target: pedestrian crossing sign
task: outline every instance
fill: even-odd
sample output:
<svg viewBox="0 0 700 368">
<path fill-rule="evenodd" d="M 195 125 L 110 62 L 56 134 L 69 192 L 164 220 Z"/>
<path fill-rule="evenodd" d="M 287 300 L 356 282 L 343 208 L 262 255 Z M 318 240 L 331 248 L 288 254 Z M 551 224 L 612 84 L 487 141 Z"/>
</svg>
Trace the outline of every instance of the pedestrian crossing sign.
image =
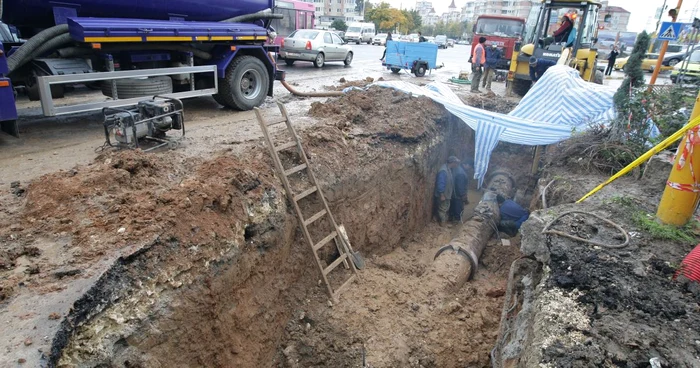
<svg viewBox="0 0 700 368">
<path fill-rule="evenodd" d="M 662 40 L 674 41 L 678 39 L 681 32 L 681 28 L 683 24 L 678 22 L 663 22 L 660 28 L 657 39 Z"/>
</svg>

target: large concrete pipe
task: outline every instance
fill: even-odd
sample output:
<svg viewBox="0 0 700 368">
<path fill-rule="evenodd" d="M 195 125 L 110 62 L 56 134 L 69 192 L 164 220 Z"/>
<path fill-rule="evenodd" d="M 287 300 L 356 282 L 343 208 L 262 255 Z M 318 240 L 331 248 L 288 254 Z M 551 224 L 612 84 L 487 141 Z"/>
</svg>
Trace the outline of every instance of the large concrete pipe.
<svg viewBox="0 0 700 368">
<path fill-rule="evenodd" d="M 498 225 L 500 221 L 500 215 L 497 195 L 502 195 L 508 199 L 514 191 L 514 181 L 509 173 L 502 171 L 496 171 L 490 177 L 486 191 L 474 210 L 472 218 L 462 225 L 457 236 L 436 252 L 434 258 L 436 262 L 445 263 L 445 267 L 438 267 L 451 270 L 451 276 L 445 276 L 449 283 L 449 287 L 457 289 L 473 278 L 478 267 L 479 260 L 488 241 L 494 233 L 498 231 Z"/>
</svg>

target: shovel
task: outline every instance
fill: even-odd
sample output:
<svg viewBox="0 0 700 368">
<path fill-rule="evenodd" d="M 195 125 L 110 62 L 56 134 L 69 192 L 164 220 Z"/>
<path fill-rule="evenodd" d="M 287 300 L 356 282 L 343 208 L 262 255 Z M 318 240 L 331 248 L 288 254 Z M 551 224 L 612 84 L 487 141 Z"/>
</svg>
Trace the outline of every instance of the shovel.
<svg viewBox="0 0 700 368">
<path fill-rule="evenodd" d="M 338 227 L 343 245 L 346 249 L 346 252 L 351 256 L 353 263 L 358 270 L 361 270 L 365 268 L 365 264 L 364 260 L 359 252 L 356 252 L 352 249 L 346 230 L 343 225 L 339 225 Z"/>
</svg>

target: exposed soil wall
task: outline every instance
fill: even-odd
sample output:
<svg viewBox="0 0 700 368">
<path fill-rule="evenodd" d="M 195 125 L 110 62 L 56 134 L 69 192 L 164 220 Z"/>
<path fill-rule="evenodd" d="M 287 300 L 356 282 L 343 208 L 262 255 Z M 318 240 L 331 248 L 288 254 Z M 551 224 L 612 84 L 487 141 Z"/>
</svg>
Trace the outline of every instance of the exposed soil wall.
<svg viewBox="0 0 700 368">
<path fill-rule="evenodd" d="M 85 268 L 107 254 L 122 254 L 66 316 L 53 342 L 48 362 L 62 366 L 172 366 L 265 366 L 274 360 L 284 326 L 308 288 L 324 293 L 308 247 L 303 241 L 280 184 L 274 176 L 268 151 L 257 142 L 244 157 L 224 153 L 214 159 L 184 159 L 176 153 L 150 154 L 127 152 L 105 155 L 91 165 L 41 178 L 28 187 L 26 201 L 13 220 L 26 229 L 20 236 L 26 247 L 34 243 L 26 237 L 59 232 L 69 239 L 64 251 L 69 253 L 71 269 Z M 338 221 L 346 226 L 353 246 L 367 256 L 389 252 L 401 241 L 430 222 L 434 174 L 450 153 L 464 157 L 473 149 L 471 133 L 463 124 L 448 119 L 444 110 L 426 99 L 409 99 L 393 91 L 374 89 L 366 93 L 354 93 L 312 108 L 311 115 L 320 117 L 324 123 L 301 133 L 306 150 Z M 38 264 L 40 271 L 32 281 L 39 287 L 60 287 L 72 278 L 55 280 L 49 276 L 64 266 Z M 10 300 L 15 291 L 10 283 L 4 286 Z"/>
</svg>

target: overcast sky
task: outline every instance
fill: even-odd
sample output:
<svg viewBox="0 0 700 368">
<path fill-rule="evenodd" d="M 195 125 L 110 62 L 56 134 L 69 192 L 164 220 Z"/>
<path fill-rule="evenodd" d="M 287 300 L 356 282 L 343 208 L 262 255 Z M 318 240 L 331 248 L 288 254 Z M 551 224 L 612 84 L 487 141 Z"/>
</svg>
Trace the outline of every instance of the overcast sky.
<svg viewBox="0 0 700 368">
<path fill-rule="evenodd" d="M 663 6 L 664 0 L 609 0 L 609 5 L 622 7 L 631 12 L 631 16 L 628 26 L 628 31 L 638 32 L 645 29 L 650 18 L 653 17 L 657 8 Z M 387 0 L 393 7 L 415 8 L 415 0 Z M 437 13 L 440 14 L 447 10 L 452 0 L 433 0 L 432 2 Z M 700 0 L 685 0 L 681 10 L 689 10 L 700 7 Z M 455 0 L 455 4 L 459 8 L 463 7 L 467 0 Z M 678 0 L 666 0 L 669 7 L 675 7 Z M 370 0 L 374 3 L 380 3 L 382 0 Z M 664 21 L 670 21 L 670 17 L 664 16 Z M 700 17 L 700 10 L 699 8 L 696 16 Z M 653 25 L 656 25 L 654 20 Z M 650 32 L 654 27 L 652 26 Z"/>
</svg>

